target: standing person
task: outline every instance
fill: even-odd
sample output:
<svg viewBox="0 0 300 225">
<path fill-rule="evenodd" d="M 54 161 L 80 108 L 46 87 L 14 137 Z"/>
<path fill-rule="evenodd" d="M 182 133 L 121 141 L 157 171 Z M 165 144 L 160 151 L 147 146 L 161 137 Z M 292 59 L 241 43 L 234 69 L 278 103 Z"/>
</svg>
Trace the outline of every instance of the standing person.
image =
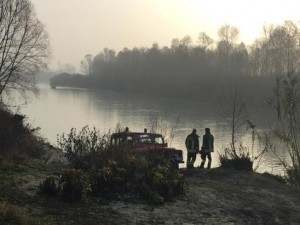
<svg viewBox="0 0 300 225">
<path fill-rule="evenodd" d="M 187 169 L 194 168 L 194 163 L 196 160 L 196 156 L 199 151 L 199 136 L 195 133 L 197 132 L 196 129 L 193 129 L 191 134 L 188 135 L 185 141 L 185 143 L 187 150 Z"/>
<path fill-rule="evenodd" d="M 200 153 L 201 153 L 201 157 L 202 161 L 200 167 L 200 168 L 204 168 L 205 163 L 206 161 L 206 157 L 208 158 L 208 162 L 207 169 L 210 169 L 211 165 L 212 158 L 211 157 L 211 152 L 214 152 L 214 136 L 211 134 L 210 129 L 211 128 L 205 128 L 205 133 L 203 136 L 203 141 Z"/>
</svg>

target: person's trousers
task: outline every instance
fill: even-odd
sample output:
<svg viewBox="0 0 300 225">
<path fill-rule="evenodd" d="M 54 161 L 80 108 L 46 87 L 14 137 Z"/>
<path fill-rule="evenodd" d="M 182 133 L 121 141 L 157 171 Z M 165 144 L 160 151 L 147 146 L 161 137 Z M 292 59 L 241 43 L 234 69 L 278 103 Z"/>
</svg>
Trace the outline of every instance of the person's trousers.
<svg viewBox="0 0 300 225">
<path fill-rule="evenodd" d="M 202 161 L 200 167 L 200 168 L 204 168 L 205 162 L 206 162 L 206 158 L 208 158 L 208 163 L 207 168 L 210 168 L 211 166 L 211 160 L 212 162 L 211 153 L 209 152 L 207 153 L 202 153 L 201 156 Z"/>
<path fill-rule="evenodd" d="M 195 152 L 196 153 L 192 152 L 188 152 L 187 157 L 187 168 L 193 168 L 194 166 L 194 162 L 196 161 L 196 157 L 197 153 Z"/>
</svg>

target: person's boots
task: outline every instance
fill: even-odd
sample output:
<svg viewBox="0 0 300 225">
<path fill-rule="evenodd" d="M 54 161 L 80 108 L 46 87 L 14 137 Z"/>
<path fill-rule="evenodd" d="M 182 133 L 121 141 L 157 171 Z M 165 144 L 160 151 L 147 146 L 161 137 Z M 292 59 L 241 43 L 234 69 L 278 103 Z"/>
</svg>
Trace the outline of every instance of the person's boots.
<svg viewBox="0 0 300 225">
<path fill-rule="evenodd" d="M 207 169 L 210 169 L 211 167 L 211 161 L 209 161 L 207 167 Z"/>
<path fill-rule="evenodd" d="M 202 169 L 204 168 L 205 161 L 202 161 L 199 168 Z"/>
</svg>

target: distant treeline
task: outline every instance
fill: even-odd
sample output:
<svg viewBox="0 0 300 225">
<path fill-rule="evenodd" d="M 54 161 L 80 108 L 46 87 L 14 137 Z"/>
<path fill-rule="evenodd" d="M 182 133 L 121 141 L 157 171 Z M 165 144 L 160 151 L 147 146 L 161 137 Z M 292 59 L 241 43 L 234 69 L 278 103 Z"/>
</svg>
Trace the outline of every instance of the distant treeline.
<svg viewBox="0 0 300 225">
<path fill-rule="evenodd" d="M 71 86 L 91 88 L 104 88 L 141 93 L 190 98 L 201 98 L 206 99 L 210 96 L 214 96 L 225 89 L 229 89 L 235 84 L 242 89 L 251 97 L 262 96 L 269 96 L 276 76 L 285 75 L 291 72 L 298 74 L 300 63 L 300 34 L 295 23 L 286 20 L 283 25 L 263 27 L 264 35 L 248 47 L 242 42 L 238 43 L 239 29 L 226 24 L 218 30 L 219 41 L 215 41 L 203 32 L 199 34 L 197 44 L 193 44 L 191 37 L 187 36 L 182 39 L 173 39 L 170 47 L 160 47 L 155 43 L 149 48 L 142 48 L 124 49 L 117 53 L 113 50 L 106 48 L 95 56 L 87 55 L 81 63 L 82 72 L 86 75 L 75 75 L 61 74 L 51 80 L 51 86 Z"/>
</svg>

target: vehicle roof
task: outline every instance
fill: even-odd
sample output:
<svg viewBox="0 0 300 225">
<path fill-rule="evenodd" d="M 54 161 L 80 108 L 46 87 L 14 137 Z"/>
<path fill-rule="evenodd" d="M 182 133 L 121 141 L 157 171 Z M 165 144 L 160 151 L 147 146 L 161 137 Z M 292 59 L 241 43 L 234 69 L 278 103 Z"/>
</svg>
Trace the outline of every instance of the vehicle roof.
<svg viewBox="0 0 300 225">
<path fill-rule="evenodd" d="M 134 134 L 139 135 L 146 134 L 156 136 L 163 136 L 160 134 L 154 133 L 150 133 L 146 132 L 148 133 L 142 132 L 120 132 L 118 133 L 113 133 L 112 136 L 119 135 L 125 135 L 123 134 L 132 135 L 136 135 Z"/>
</svg>

